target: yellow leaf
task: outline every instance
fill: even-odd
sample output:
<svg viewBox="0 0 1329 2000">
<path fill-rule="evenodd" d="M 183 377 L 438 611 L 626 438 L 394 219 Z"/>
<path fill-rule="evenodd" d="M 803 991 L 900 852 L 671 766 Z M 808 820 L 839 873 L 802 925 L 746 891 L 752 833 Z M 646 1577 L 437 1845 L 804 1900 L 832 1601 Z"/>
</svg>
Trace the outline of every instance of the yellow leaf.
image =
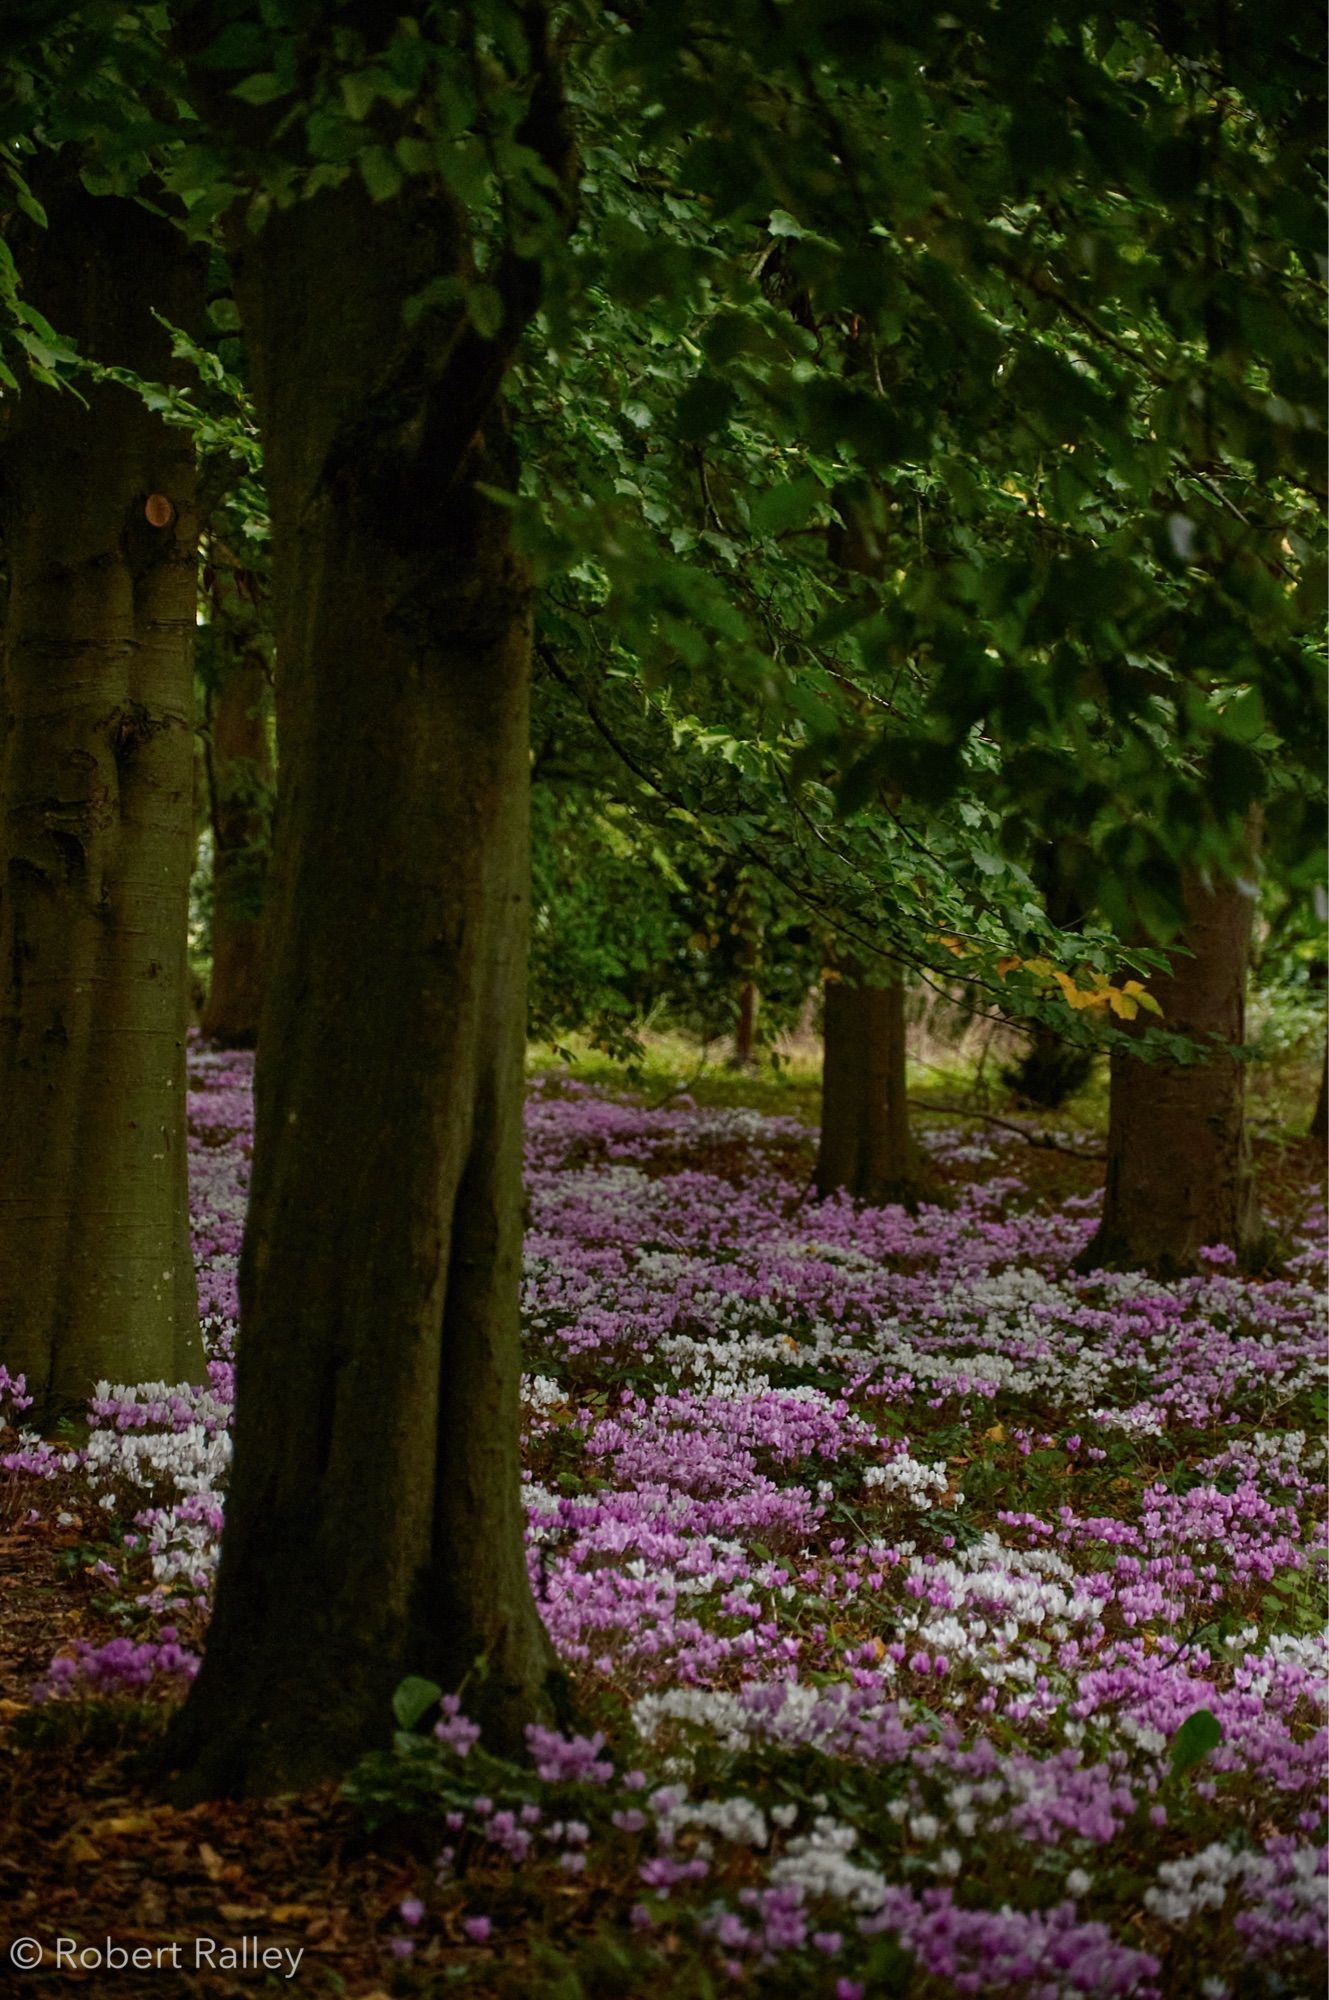
<svg viewBox="0 0 1329 2000">
<path fill-rule="evenodd" d="M 88 1826 L 85 1831 L 90 1837 L 123 1836 L 149 1831 L 154 1823 L 153 1815 L 146 1812 L 137 1812 L 107 1817 Z"/>
<path fill-rule="evenodd" d="M 1004 1424 L 999 1421 L 983 1433 L 984 1437 L 998 1443 L 1003 1442 L 1006 1434 Z"/>
<path fill-rule="evenodd" d="M 1155 996 L 1146 991 L 1141 991 L 1138 997 L 1138 1006 L 1161 1018 L 1164 1012 L 1163 1008 Z"/>
<path fill-rule="evenodd" d="M 1105 995 L 1080 989 L 1070 976 L 1054 968 L 1053 977 L 1061 989 L 1066 1002 L 1075 1012 L 1103 1004 Z"/>
<path fill-rule="evenodd" d="M 1007 972 L 1020 966 L 1022 961 L 1016 956 L 1002 957 L 997 963 L 996 971 L 999 978 L 1004 978 Z"/>
</svg>

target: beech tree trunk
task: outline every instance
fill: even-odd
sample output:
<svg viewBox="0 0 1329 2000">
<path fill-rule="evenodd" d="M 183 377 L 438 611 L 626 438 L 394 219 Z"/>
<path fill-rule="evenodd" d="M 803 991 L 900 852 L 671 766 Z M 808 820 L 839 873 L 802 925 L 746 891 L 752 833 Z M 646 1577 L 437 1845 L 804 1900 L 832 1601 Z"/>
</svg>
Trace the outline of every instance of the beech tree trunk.
<svg viewBox="0 0 1329 2000">
<path fill-rule="evenodd" d="M 186 432 L 166 426 L 126 387 L 81 385 L 86 401 L 32 382 L 8 405 L 0 465 L 9 593 L 3 668 L 3 747 L 0 780 L 0 1358 L 27 1379 L 39 1424 L 82 1411 L 96 1382 L 201 1379 L 203 1367 L 187 1205 L 185 1038 L 188 1014 L 186 923 L 192 852 L 192 665 L 196 599 L 195 468 Z M 87 196 L 73 172 L 58 164 L 44 189 L 51 227 L 27 232 L 18 250 L 27 295 L 86 355 L 160 381 L 172 375 L 168 338 L 152 309 L 187 327 L 201 316 L 202 270 L 177 230 L 130 201 Z"/>
<path fill-rule="evenodd" d="M 749 977 L 740 986 L 734 1048 L 731 1067 L 749 1069 L 755 1066 L 756 1030 L 759 1007 L 759 990 L 755 981 Z"/>
<path fill-rule="evenodd" d="M 1104 1210 L 1101 1225 L 1077 1263 L 1080 1268 L 1140 1269 L 1164 1278 L 1193 1272 L 1202 1246 L 1224 1243 L 1241 1255 L 1252 1249 L 1260 1230 L 1244 1123 L 1245 1068 L 1228 1048 L 1243 1041 L 1245 985 L 1254 910 L 1253 897 L 1232 881 L 1207 889 L 1192 875 L 1184 884 L 1187 921 L 1169 974 L 1150 978 L 1149 987 L 1162 1006 L 1162 1025 L 1205 1045 L 1211 1053 L 1198 1064 L 1147 1063 L 1118 1048 L 1111 1056 L 1108 1149 Z"/>
<path fill-rule="evenodd" d="M 512 543 L 509 512 L 476 489 L 517 482 L 498 393 L 503 359 L 438 315 L 405 326 L 402 299 L 462 263 L 463 231 L 443 203 L 409 195 L 375 206 L 355 180 L 275 213 L 256 236 L 237 230 L 235 285 L 253 361 L 271 510 L 282 798 L 276 826 L 270 974 L 258 1039 L 254 1168 L 242 1260 L 235 1451 L 214 1614 L 203 1667 L 175 1731 L 183 1794 L 278 1791 L 339 1773 L 391 1731 L 391 1693 L 408 1672 L 457 1688 L 493 1743 L 520 1750 L 525 1723 L 557 1705 L 560 1678 L 528 1584 L 519 1478 L 521 1155 L 528 886 L 530 578 Z"/>
<path fill-rule="evenodd" d="M 1329 1048 L 1327 1048 L 1314 1110 L 1309 1129 L 1309 1136 L 1322 1142 L 1329 1140 Z"/>
<path fill-rule="evenodd" d="M 842 1191 L 867 1202 L 916 1204 L 921 1191 L 921 1163 L 910 1134 L 907 1100 L 904 989 L 902 983 L 870 984 L 848 967 L 843 977 L 829 977 L 824 987 L 822 1124 L 814 1178 L 818 1194 L 824 1197 Z"/>
<path fill-rule="evenodd" d="M 922 1160 L 911 1139 L 907 1100 L 904 988 L 897 978 L 871 985 L 862 967 L 848 962 L 841 969 L 845 977 L 828 976 L 823 987 L 823 1074 L 822 1121 L 814 1178 L 817 1191 L 823 1198 L 840 1190 L 873 1204 L 896 1202 L 915 1207 L 922 1191 Z M 827 556 L 851 573 L 880 577 L 883 565 L 883 542 L 874 521 L 874 495 L 848 484 L 835 490 L 837 511 L 827 529 Z M 863 366 L 863 357 L 850 343 L 845 372 L 852 376 Z"/>
<path fill-rule="evenodd" d="M 227 1047 L 251 1047 L 255 1044 L 265 975 L 266 909 L 271 847 L 271 819 L 275 777 L 268 726 L 272 695 L 267 654 L 259 638 L 231 616 L 227 605 L 216 604 L 216 688 L 209 693 L 207 762 L 211 828 L 213 837 L 212 974 L 200 1027 L 205 1038 Z"/>
</svg>

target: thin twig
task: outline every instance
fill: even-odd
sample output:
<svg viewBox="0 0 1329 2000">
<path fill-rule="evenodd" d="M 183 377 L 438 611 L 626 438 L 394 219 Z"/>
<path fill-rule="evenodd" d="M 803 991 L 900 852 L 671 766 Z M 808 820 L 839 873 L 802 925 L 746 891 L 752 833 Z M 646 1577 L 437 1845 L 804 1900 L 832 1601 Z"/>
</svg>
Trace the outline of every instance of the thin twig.
<svg viewBox="0 0 1329 2000">
<path fill-rule="evenodd" d="M 1103 1152 L 1089 1152 L 1067 1145 L 1047 1134 L 1029 1132 L 1027 1128 L 1015 1122 L 979 1109 L 936 1103 L 909 1097 L 908 1102 L 912 1108 L 941 1114 L 979 1119 L 1014 1133 L 1036 1148 L 1062 1152 L 1079 1160 L 1102 1162 L 1107 1158 Z"/>
</svg>

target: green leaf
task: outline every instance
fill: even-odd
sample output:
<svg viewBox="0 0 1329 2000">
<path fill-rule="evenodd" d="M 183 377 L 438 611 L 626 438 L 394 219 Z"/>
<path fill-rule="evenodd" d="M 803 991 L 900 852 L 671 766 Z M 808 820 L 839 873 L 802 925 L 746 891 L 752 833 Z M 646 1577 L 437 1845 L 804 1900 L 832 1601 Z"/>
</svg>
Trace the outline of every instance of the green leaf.
<svg viewBox="0 0 1329 2000">
<path fill-rule="evenodd" d="M 1202 1708 L 1195 1711 L 1183 1721 L 1172 1739 L 1171 1752 L 1171 1775 L 1178 1778 L 1196 1767 L 1223 1739 L 1222 1727 L 1210 1710 Z"/>
<path fill-rule="evenodd" d="M 794 217 L 783 209 L 777 208 L 771 212 L 768 224 L 769 233 L 776 237 L 800 239 L 807 233 Z"/>
<path fill-rule="evenodd" d="M 372 200 L 376 202 L 391 200 L 400 192 L 404 177 L 398 162 L 385 147 L 376 146 L 368 148 L 359 154 L 357 163 L 363 180 Z"/>
<path fill-rule="evenodd" d="M 1222 720 L 1225 733 L 1240 743 L 1251 743 L 1262 734 L 1265 724 L 1264 705 L 1258 689 L 1251 686 L 1226 705 L 1222 712 Z"/>
<path fill-rule="evenodd" d="M 492 284 L 478 284 L 467 288 L 465 294 L 467 313 L 476 331 L 485 339 L 493 339 L 501 329 L 504 317 L 502 296 Z"/>
<path fill-rule="evenodd" d="M 290 93 L 291 85 L 274 72 L 261 72 L 243 80 L 234 86 L 231 94 L 254 106 L 266 105 Z"/>
<path fill-rule="evenodd" d="M 47 227 L 47 217 L 45 209 L 33 194 L 18 169 L 11 164 L 8 169 L 16 200 L 21 212 L 40 227 Z"/>
<path fill-rule="evenodd" d="M 733 402 L 733 393 L 727 385 L 713 377 L 702 375 L 690 384 L 678 401 L 676 419 L 678 435 L 686 442 L 696 442 L 714 435 L 725 427 Z"/>
<path fill-rule="evenodd" d="M 212 301 L 208 307 L 208 317 L 211 324 L 217 331 L 228 332 L 237 331 L 241 323 L 237 306 L 231 298 L 223 296 Z"/>
<path fill-rule="evenodd" d="M 408 1676 L 399 1684 L 392 1698 L 393 1713 L 399 1727 L 407 1731 L 415 1729 L 428 1710 L 440 1701 L 442 1690 L 433 1682 L 418 1676 Z"/>
<path fill-rule="evenodd" d="M 809 475 L 770 489 L 758 496 L 751 506 L 750 521 L 754 534 L 774 536 L 805 525 L 822 494 L 820 483 Z"/>
<path fill-rule="evenodd" d="M 403 303 L 403 318 L 408 327 L 413 326 L 425 312 L 455 306 L 462 295 L 462 288 L 458 279 L 451 275 L 434 277 L 418 292 L 408 297 Z"/>
<path fill-rule="evenodd" d="M 378 79 L 374 72 L 344 75 L 341 80 L 341 92 L 349 116 L 357 122 L 362 122 L 372 108 L 378 94 Z"/>
<path fill-rule="evenodd" d="M 429 141 L 410 135 L 398 139 L 394 148 L 395 156 L 406 174 L 429 173 L 436 169 L 438 162 L 435 148 Z"/>
</svg>

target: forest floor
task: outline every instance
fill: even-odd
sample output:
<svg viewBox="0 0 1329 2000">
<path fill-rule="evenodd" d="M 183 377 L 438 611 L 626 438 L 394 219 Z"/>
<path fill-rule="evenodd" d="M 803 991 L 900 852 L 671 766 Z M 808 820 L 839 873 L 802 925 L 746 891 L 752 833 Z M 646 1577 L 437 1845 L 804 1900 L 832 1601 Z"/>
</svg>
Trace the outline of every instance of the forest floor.
<svg viewBox="0 0 1329 2000">
<path fill-rule="evenodd" d="M 827 2000 L 1001 1992 L 1028 2000 L 1294 1996 L 1320 1991 L 1325 1938 L 1323 1200 L 1315 1151 L 1265 1125 L 1256 1145 L 1262 1198 L 1287 1251 L 1278 1276 L 1239 1278 L 1216 1245 L 1204 1276 L 1174 1284 L 1069 1273 L 1099 1201 L 1101 1139 L 1088 1119 L 1063 1125 L 1057 1152 L 984 1120 L 923 1119 L 936 1196 L 915 1215 L 813 1201 L 803 1081 L 647 1075 L 634 1096 L 565 1073 L 535 1078 L 528 1111 L 525 1449 L 531 1570 L 546 1622 L 578 1688 L 587 1735 L 536 1741 L 535 1769 L 500 1764 L 423 1688 L 403 1708 L 437 1729 L 361 1771 L 348 1793 L 175 1810 L 153 1792 L 150 1755 L 202 1649 L 225 1475 L 235 1268 L 252 1130 L 247 1059 L 197 1054 L 191 1099 L 196 1249 L 214 1362 L 206 1392 L 115 1389 L 97 1401 L 88 1445 L 26 1437 L 13 1397 L 0 1417 L 0 1583 L 0 1955 L 35 1940 L 24 1991 L 217 1996 L 286 1991 L 327 1995 L 700 1996 L 730 1992 Z"/>
</svg>

